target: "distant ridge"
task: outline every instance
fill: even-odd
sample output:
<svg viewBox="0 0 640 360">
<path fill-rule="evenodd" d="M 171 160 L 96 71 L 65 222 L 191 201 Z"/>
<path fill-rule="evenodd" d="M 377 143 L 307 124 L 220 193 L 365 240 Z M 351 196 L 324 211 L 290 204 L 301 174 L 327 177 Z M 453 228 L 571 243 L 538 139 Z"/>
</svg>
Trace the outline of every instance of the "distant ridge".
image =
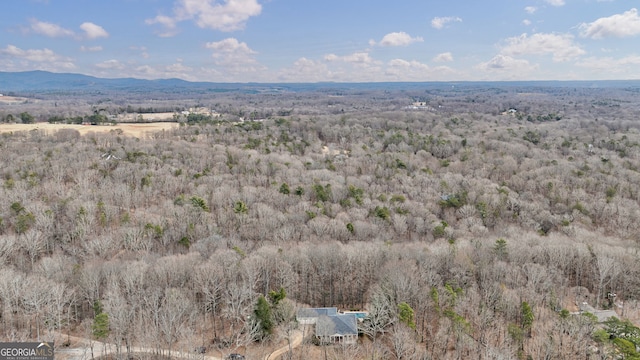
<svg viewBox="0 0 640 360">
<path fill-rule="evenodd" d="M 87 75 L 71 73 L 57 73 L 38 70 L 21 72 L 0 72 L 0 93 L 21 92 L 83 92 L 106 91 L 122 91 L 143 92 L 151 90 L 169 92 L 181 91 L 214 92 L 226 92 L 235 91 L 251 93 L 270 93 L 321 90 L 394 89 L 414 89 L 458 86 L 467 87 L 565 87 L 588 88 L 629 88 L 640 89 L 640 80 L 563 81 L 517 81 L 501 82 L 483 81 L 479 82 L 465 81 L 435 82 L 397 82 L 375 83 L 343 83 L 329 82 L 307 83 L 232 83 L 192 82 L 176 78 L 168 79 L 149 80 L 132 78 L 100 78 Z"/>
<path fill-rule="evenodd" d="M 131 78 L 120 78 L 114 79 L 100 78 L 86 75 L 70 73 L 55 73 L 37 70 L 36 71 L 16 72 L 0 72 L 0 91 L 8 92 L 13 91 L 64 91 L 119 90 L 146 89 L 150 88 L 157 89 L 176 87 L 200 87 L 204 83 L 198 83 L 177 79 L 148 80 Z"/>
</svg>

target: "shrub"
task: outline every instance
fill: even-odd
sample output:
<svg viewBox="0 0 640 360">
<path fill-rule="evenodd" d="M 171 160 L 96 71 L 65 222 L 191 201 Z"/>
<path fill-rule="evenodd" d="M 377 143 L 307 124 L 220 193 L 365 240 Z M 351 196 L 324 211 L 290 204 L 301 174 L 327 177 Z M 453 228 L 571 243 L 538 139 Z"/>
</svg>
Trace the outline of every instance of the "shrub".
<svg viewBox="0 0 640 360">
<path fill-rule="evenodd" d="M 236 214 L 247 214 L 248 212 L 248 208 L 246 204 L 242 201 L 238 200 L 234 205 L 233 209 Z"/>
<path fill-rule="evenodd" d="M 211 211 L 207 205 L 205 200 L 201 198 L 196 196 L 192 196 L 190 199 L 191 203 L 194 207 L 199 208 L 204 211 L 207 212 Z"/>
<path fill-rule="evenodd" d="M 282 183 L 279 189 L 279 192 L 282 194 L 289 195 L 290 193 L 290 189 L 288 184 L 286 183 Z"/>
<path fill-rule="evenodd" d="M 177 243 L 183 246 L 188 249 L 190 248 L 191 244 L 191 242 L 187 236 L 183 236 Z"/>
<path fill-rule="evenodd" d="M 446 195 L 442 196 L 440 202 L 439 200 L 439 205 L 446 208 L 446 207 L 455 208 L 457 209 L 467 204 L 468 196 L 466 191 L 450 195 Z"/>
<path fill-rule="evenodd" d="M 332 193 L 330 184 L 326 184 L 325 186 L 319 185 L 321 184 L 317 184 L 312 187 L 316 196 L 317 200 L 325 202 L 326 201 L 330 200 Z"/>
<path fill-rule="evenodd" d="M 530 130 L 528 131 L 527 131 L 523 137 L 523 139 L 535 145 L 539 144 L 541 137 L 540 133 L 536 131 L 535 132 Z"/>
<path fill-rule="evenodd" d="M 346 226 L 347 230 L 351 233 L 355 233 L 355 229 L 353 224 L 351 223 L 347 223 Z"/>
<path fill-rule="evenodd" d="M 383 207 L 377 206 L 376 207 L 374 210 L 374 212 L 375 216 L 383 220 L 388 220 L 390 217 L 390 211 L 387 207 Z"/>
<path fill-rule="evenodd" d="M 441 238 L 445 236 L 446 234 L 445 230 L 448 226 L 448 223 L 444 221 L 441 221 L 441 223 L 433 228 L 432 233 L 435 238 Z"/>
</svg>

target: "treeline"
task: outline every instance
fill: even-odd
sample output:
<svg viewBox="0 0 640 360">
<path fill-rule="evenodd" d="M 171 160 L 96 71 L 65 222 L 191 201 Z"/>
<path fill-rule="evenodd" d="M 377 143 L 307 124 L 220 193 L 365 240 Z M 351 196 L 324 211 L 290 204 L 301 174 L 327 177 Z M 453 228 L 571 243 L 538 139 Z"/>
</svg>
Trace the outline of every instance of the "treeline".
<svg viewBox="0 0 640 360">
<path fill-rule="evenodd" d="M 636 317 L 640 292 L 640 261 L 636 224 L 640 210 L 638 189 L 640 163 L 638 125 L 628 120 L 586 121 L 568 113 L 557 121 L 535 123 L 509 116 L 461 113 L 451 116 L 428 112 L 391 111 L 337 115 L 279 117 L 260 122 L 187 125 L 139 140 L 116 132 L 83 136 L 72 130 L 5 134 L 0 138 L 1 187 L 0 192 L 0 275 L 1 337 L 19 340 L 50 337 L 53 331 L 80 333 L 114 342 L 123 354 L 133 344 L 145 344 L 161 351 L 204 346 L 230 352 L 253 342 L 274 340 L 287 329 L 298 306 L 337 306 L 343 309 L 377 309 L 377 323 L 368 320 L 366 333 L 373 340 L 353 349 L 333 348 L 343 358 L 357 358 L 374 353 L 386 358 L 527 358 L 586 358 L 621 348 L 597 333 L 597 322 L 591 317 L 569 315 L 582 302 L 619 311 L 619 316 Z M 269 313 L 276 330 L 260 331 L 257 314 Z M 399 305 L 405 303 L 414 313 L 412 322 L 400 321 Z M 282 302 L 269 296 L 282 290 L 287 294 Z"/>
</svg>

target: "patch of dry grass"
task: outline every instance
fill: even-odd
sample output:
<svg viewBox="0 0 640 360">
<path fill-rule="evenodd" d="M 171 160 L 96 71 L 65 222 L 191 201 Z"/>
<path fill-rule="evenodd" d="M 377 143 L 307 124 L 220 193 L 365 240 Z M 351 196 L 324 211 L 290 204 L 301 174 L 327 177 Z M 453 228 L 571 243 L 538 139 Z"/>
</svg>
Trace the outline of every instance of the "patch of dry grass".
<svg viewBox="0 0 640 360">
<path fill-rule="evenodd" d="M 58 124 L 41 123 L 29 124 L 0 124 L 0 133 L 16 132 L 23 131 L 40 130 L 50 134 L 62 129 L 74 129 L 78 131 L 83 135 L 91 132 L 98 133 L 104 133 L 120 129 L 124 135 L 138 137 L 142 137 L 146 133 L 172 129 L 179 126 L 177 122 L 156 122 L 152 123 L 129 123 L 113 125 L 94 125 Z"/>
</svg>

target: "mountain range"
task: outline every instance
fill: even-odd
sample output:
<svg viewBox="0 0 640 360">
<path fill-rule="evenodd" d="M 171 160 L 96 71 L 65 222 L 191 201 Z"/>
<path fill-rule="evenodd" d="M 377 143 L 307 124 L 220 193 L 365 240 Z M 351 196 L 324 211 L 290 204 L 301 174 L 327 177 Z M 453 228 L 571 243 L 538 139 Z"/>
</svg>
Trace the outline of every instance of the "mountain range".
<svg viewBox="0 0 640 360">
<path fill-rule="evenodd" d="M 149 80 L 130 78 L 100 78 L 81 74 L 67 73 L 55 73 L 37 70 L 36 71 L 16 72 L 0 72 L 0 91 L 5 93 L 14 92 L 78 91 L 88 91 L 152 89 L 152 90 L 171 89 L 201 89 L 211 87 L 212 83 L 189 82 L 181 79 L 171 79 Z M 215 85 L 227 90 L 233 90 L 238 88 L 237 84 L 217 84 Z"/>
<path fill-rule="evenodd" d="M 480 87 L 492 86 L 508 87 L 512 86 L 533 87 L 622 88 L 632 88 L 637 91 L 640 87 L 640 80 L 565 81 L 528 81 L 506 82 L 461 82 L 399 83 L 335 83 L 331 82 L 309 83 L 232 83 L 192 82 L 176 78 L 151 80 L 131 78 L 102 78 L 80 74 L 70 73 L 57 73 L 37 70 L 22 72 L 0 72 L 0 94 L 10 94 L 14 92 L 81 92 L 116 91 L 145 92 L 149 91 L 172 92 L 229 92 L 266 93 L 293 92 L 313 90 L 382 89 L 399 89 L 408 90 L 414 88 L 430 88 L 460 86 Z"/>
</svg>

